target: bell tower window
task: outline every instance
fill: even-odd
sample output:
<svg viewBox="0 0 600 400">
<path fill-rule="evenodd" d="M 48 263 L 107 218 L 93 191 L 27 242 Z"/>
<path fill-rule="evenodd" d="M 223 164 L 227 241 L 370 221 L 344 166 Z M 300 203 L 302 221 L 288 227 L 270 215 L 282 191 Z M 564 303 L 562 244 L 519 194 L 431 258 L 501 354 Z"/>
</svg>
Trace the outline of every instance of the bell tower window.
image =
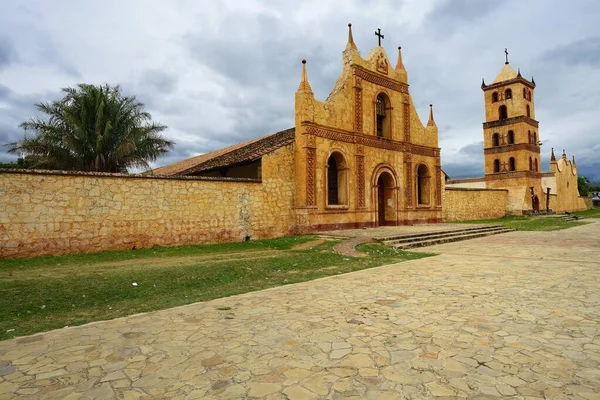
<svg viewBox="0 0 600 400">
<path fill-rule="evenodd" d="M 527 117 L 531 117 L 530 111 L 530 107 L 527 103 L 526 107 L 526 111 Z"/>
<path fill-rule="evenodd" d="M 498 93 L 496 92 L 495 91 L 492 95 L 492 102 L 498 102 Z"/>
<path fill-rule="evenodd" d="M 509 145 L 514 144 L 514 133 L 511 129 L 509 132 L 508 130 L 508 135 L 507 140 Z"/>
<path fill-rule="evenodd" d="M 509 162 L 509 171 L 514 171 L 516 170 L 515 159 L 514 157 L 510 157 Z"/>
<path fill-rule="evenodd" d="M 500 160 L 496 159 L 494 161 L 494 173 L 499 173 L 500 171 Z"/>
<path fill-rule="evenodd" d="M 495 147 L 499 146 L 499 135 L 498 133 L 494 133 L 492 137 L 492 145 Z"/>
<path fill-rule="evenodd" d="M 505 94 L 505 99 L 512 99 L 512 90 L 510 89 L 506 89 Z"/>
<path fill-rule="evenodd" d="M 506 105 L 503 105 L 499 107 L 499 119 L 502 120 L 506 119 L 508 118 L 507 113 L 507 109 Z"/>
</svg>

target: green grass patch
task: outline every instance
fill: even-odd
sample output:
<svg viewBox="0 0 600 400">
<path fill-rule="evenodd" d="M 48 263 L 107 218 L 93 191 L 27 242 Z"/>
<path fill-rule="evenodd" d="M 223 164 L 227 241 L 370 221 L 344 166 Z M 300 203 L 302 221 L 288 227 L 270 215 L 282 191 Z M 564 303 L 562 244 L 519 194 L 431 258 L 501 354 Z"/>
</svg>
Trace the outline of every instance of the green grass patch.
<svg viewBox="0 0 600 400">
<path fill-rule="evenodd" d="M 589 209 L 591 210 L 580 211 L 571 213 L 571 214 L 584 218 L 600 218 L 600 209 Z"/>
<path fill-rule="evenodd" d="M 457 223 L 480 224 L 492 224 L 505 226 L 520 231 L 551 231 L 571 228 L 585 224 L 585 222 L 577 221 L 566 221 L 559 217 L 533 216 L 510 216 L 497 219 L 462 221 Z"/>
<path fill-rule="evenodd" d="M 261 241 L 200 246 L 188 246 L 53 257 L 40 257 L 28 259 L 0 261 L 0 340 L 52 329 L 161 309 L 330 276 L 428 256 L 429 254 L 403 252 L 380 244 L 367 244 L 359 246 L 359 250 L 368 253 L 368 257 L 360 258 L 346 257 L 333 252 L 334 241 L 328 241 L 304 250 L 292 250 L 293 246 L 315 239 L 313 235 Z M 214 312 L 223 312 L 234 305 L 226 305 Z"/>
</svg>

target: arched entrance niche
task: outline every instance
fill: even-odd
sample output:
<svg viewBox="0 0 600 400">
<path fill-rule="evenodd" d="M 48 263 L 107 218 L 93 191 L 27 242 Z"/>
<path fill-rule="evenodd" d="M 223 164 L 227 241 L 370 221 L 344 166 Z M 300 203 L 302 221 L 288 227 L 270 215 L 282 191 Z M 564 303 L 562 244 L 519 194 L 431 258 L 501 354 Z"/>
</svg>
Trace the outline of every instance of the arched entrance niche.
<svg viewBox="0 0 600 400">
<path fill-rule="evenodd" d="M 375 170 L 373 176 L 373 203 L 375 211 L 375 220 L 376 226 L 397 225 L 398 190 L 396 175 L 392 168 L 388 166 L 378 166 Z"/>
</svg>

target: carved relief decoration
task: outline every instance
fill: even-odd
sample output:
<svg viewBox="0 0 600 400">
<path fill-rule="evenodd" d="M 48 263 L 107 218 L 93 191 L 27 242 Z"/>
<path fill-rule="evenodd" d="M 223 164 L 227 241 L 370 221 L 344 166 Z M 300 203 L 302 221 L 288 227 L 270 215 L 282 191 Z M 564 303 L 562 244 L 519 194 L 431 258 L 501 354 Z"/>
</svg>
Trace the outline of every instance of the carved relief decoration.
<svg viewBox="0 0 600 400">
<path fill-rule="evenodd" d="M 435 194 L 436 204 L 437 208 L 442 206 L 441 177 L 441 167 L 437 161 L 436 160 L 436 165 L 435 169 L 436 173 L 436 192 Z"/>
<path fill-rule="evenodd" d="M 390 140 L 362 134 L 354 134 L 349 132 L 337 131 L 324 127 L 311 125 L 306 128 L 306 134 L 331 140 L 349 143 L 354 143 L 366 146 L 394 151 L 406 152 L 431 157 L 435 157 L 436 151 L 440 152 L 437 148 L 428 147 Z"/>
<path fill-rule="evenodd" d="M 363 132 L 363 118 L 362 97 L 362 93 L 361 80 L 359 77 L 355 77 L 356 81 L 355 92 L 355 124 L 354 129 L 358 132 Z"/>
<path fill-rule="evenodd" d="M 411 209 L 413 205 L 412 198 L 412 185 L 413 187 L 412 180 L 412 157 L 410 153 L 406 153 L 404 156 L 404 163 L 405 163 L 404 167 L 406 176 L 405 187 L 405 191 L 406 207 Z"/>
<path fill-rule="evenodd" d="M 316 148 L 307 148 L 307 160 L 306 164 L 307 168 L 306 175 L 306 198 L 307 206 L 316 206 Z"/>
<path fill-rule="evenodd" d="M 388 66 L 389 68 L 388 62 L 385 56 L 381 53 L 380 53 L 377 59 L 376 63 L 376 67 L 377 71 L 387 74 L 388 74 Z"/>
<path fill-rule="evenodd" d="M 404 121 L 404 139 L 406 142 L 410 142 L 410 105 L 407 99 L 404 104 L 404 111 L 403 115 Z"/>
<path fill-rule="evenodd" d="M 314 135 L 310 135 L 309 133 L 306 138 L 306 146 L 312 148 L 316 148 L 316 139 Z"/>
<path fill-rule="evenodd" d="M 375 74 L 365 69 L 359 67 L 355 67 L 355 75 L 364 80 L 377 85 L 399 92 L 403 93 L 408 94 L 408 85 L 397 82 L 383 76 Z"/>
<path fill-rule="evenodd" d="M 365 187 L 364 164 L 364 155 L 356 155 L 357 167 L 357 194 L 358 200 L 357 198 L 358 208 L 365 207 Z"/>
</svg>

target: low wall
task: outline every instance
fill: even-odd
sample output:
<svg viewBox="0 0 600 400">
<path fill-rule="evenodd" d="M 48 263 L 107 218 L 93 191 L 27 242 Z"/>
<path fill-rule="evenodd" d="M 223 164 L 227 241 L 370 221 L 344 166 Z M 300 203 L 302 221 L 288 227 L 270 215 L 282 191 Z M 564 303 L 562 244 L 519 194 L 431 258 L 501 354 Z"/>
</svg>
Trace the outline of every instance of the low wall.
<svg viewBox="0 0 600 400">
<path fill-rule="evenodd" d="M 444 221 L 464 221 L 471 220 L 500 218 L 506 215 L 506 208 L 508 191 L 504 189 L 486 189 L 464 188 L 450 187 L 446 186 L 443 196 L 443 209 Z"/>
<path fill-rule="evenodd" d="M 295 226 L 293 178 L 293 166 L 290 149 L 280 149 L 278 155 L 272 159 L 263 160 L 263 181 L 204 177 L 178 178 L 106 174 L 0 170 L 0 257 L 25 257 L 37 255 L 75 253 L 163 246 L 221 242 L 268 238 L 294 233 Z"/>
</svg>

